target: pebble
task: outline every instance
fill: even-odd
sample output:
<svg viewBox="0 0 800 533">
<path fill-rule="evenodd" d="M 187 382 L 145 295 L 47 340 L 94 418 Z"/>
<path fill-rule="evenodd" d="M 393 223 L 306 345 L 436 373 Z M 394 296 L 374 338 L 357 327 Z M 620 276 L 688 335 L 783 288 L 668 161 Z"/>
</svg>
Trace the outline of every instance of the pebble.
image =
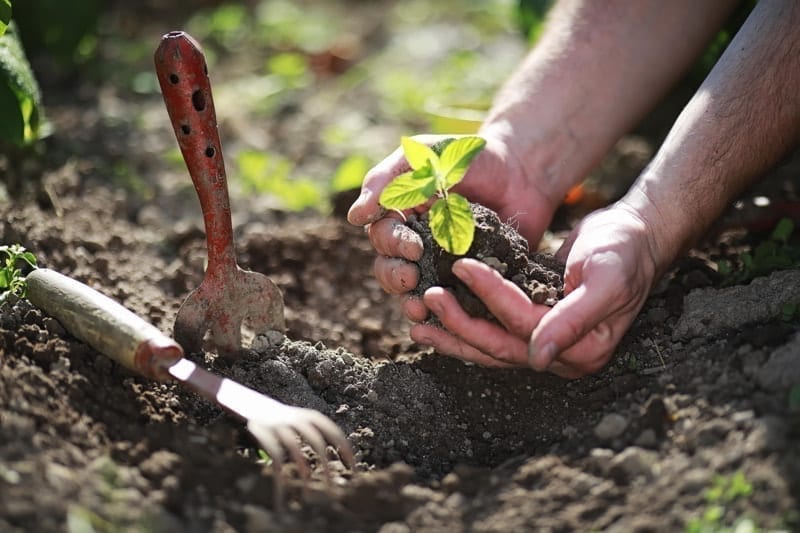
<svg viewBox="0 0 800 533">
<path fill-rule="evenodd" d="M 636 446 L 632 446 L 625 449 L 611 460 L 610 471 L 611 475 L 620 482 L 625 483 L 632 481 L 637 478 L 642 477 L 649 479 L 655 475 L 658 456 L 656 452 Z"/>
<path fill-rule="evenodd" d="M 658 445 L 658 439 L 655 430 L 648 428 L 643 431 L 637 438 L 635 441 L 635 445 L 645 448 L 656 448 Z"/>
<path fill-rule="evenodd" d="M 615 413 L 611 413 L 604 416 L 602 420 L 595 426 L 594 431 L 597 438 L 603 441 L 610 441 L 622 435 L 628 426 L 628 420 L 622 415 Z"/>
</svg>

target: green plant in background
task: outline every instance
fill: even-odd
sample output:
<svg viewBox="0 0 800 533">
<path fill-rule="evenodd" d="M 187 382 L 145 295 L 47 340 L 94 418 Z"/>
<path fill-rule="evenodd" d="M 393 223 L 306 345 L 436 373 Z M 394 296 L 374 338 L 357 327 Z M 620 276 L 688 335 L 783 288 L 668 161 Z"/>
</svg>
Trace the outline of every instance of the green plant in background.
<svg viewBox="0 0 800 533">
<path fill-rule="evenodd" d="M 370 159 L 365 156 L 356 154 L 348 157 L 341 163 L 335 172 L 330 184 L 331 192 L 336 193 L 359 188 L 361 186 L 364 177 L 372 165 Z"/>
<path fill-rule="evenodd" d="M 12 9 L 10 0 L 0 0 L 0 37 L 5 33 L 9 23 L 11 19 Z"/>
<path fill-rule="evenodd" d="M 455 139 L 447 139 L 432 148 L 409 137 L 402 137 L 401 142 L 406 158 L 412 169 L 394 179 L 381 193 L 379 201 L 383 207 L 400 211 L 423 205 L 435 196 L 439 198 L 431 205 L 428 215 L 432 234 L 437 243 L 445 250 L 454 255 L 463 255 L 469 250 L 474 237 L 475 225 L 469 201 L 459 194 L 449 191 L 462 180 L 472 160 L 485 147 L 485 139 L 474 136 Z"/>
<path fill-rule="evenodd" d="M 790 389 L 788 395 L 788 401 L 789 409 L 794 412 L 800 412 L 800 384 L 794 384 Z"/>
<path fill-rule="evenodd" d="M 306 178 L 292 177 L 293 165 L 288 159 L 279 155 L 249 150 L 243 150 L 238 155 L 236 160 L 239 168 L 238 177 L 246 190 L 273 195 L 279 199 L 287 209 L 299 211 L 309 208 L 324 209 L 326 196 L 322 186 L 319 182 Z"/>
<path fill-rule="evenodd" d="M 4 254 L 5 258 L 0 265 L 0 303 L 2 303 L 11 295 L 20 297 L 24 297 L 27 289 L 26 280 L 22 270 L 22 265 L 26 264 L 32 268 L 37 268 L 37 261 L 35 255 L 27 250 L 22 246 L 18 244 L 0 246 L 0 253 Z"/>
<path fill-rule="evenodd" d="M 724 276 L 726 285 L 746 282 L 756 277 L 766 275 L 776 270 L 791 268 L 800 262 L 800 249 L 796 246 L 791 244 L 789 240 L 795 229 L 795 224 L 790 218 L 784 218 L 778 222 L 767 240 L 760 243 L 750 252 L 742 252 L 738 258 L 738 266 L 725 259 L 718 261 L 718 272 Z"/>
<path fill-rule="evenodd" d="M 546 15 L 553 3 L 553 0 L 518 0 L 517 8 L 515 13 L 515 17 L 518 28 L 525 36 L 529 43 L 533 44 L 537 41 L 543 29 Z"/>
<path fill-rule="evenodd" d="M 28 145 L 39 138 L 43 121 L 41 115 L 41 97 L 38 85 L 24 52 L 15 23 L 6 19 L 2 26 L 3 31 L 0 37 L 0 137 L 18 146 Z M 3 18 L 11 7 L 7 0 L 0 0 L 3 4 Z"/>
<path fill-rule="evenodd" d="M 739 517 L 734 521 L 732 526 L 725 526 L 723 521 L 726 511 L 726 506 L 740 499 L 749 497 L 753 491 L 753 487 L 742 471 L 738 471 L 732 475 L 728 476 L 716 475 L 713 480 L 712 486 L 706 490 L 705 495 L 707 506 L 702 515 L 689 521 L 686 527 L 686 533 L 728 533 L 751 532 L 759 530 L 751 519 L 744 517 Z"/>
</svg>

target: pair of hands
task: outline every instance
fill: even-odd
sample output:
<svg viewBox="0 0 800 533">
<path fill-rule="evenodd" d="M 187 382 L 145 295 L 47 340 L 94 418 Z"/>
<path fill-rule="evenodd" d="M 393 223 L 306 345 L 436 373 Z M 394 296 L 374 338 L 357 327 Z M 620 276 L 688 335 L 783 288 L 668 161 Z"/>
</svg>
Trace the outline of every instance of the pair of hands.
<svg viewBox="0 0 800 533">
<path fill-rule="evenodd" d="M 566 262 L 564 298 L 553 307 L 535 304 L 516 285 L 482 262 L 467 258 L 456 261 L 452 270 L 487 306 L 500 325 L 471 317 L 461 308 L 452 294 L 440 287 L 432 287 L 419 299 L 406 294 L 418 283 L 419 273 L 414 263 L 422 255 L 422 242 L 418 235 L 404 225 L 398 214 L 385 212 L 378 204 L 379 192 L 395 177 L 409 168 L 399 148 L 370 171 L 365 178 L 361 195 L 351 208 L 348 217 L 352 224 L 367 226 L 370 240 L 379 255 L 375 262 L 375 276 L 387 292 L 401 295 L 404 312 L 415 324 L 411 329 L 411 338 L 419 343 L 433 346 L 438 352 L 485 366 L 502 367 L 530 367 L 572 379 L 598 371 L 610 358 L 614 349 L 642 306 L 650 290 L 658 268 L 648 224 L 631 206 L 621 202 L 587 216 L 572 232 L 558 254 Z M 562 198 L 536 185 L 535 176 L 529 178 L 503 143 L 489 138 L 485 148 L 476 158 L 457 189 L 459 193 L 496 211 L 505 220 L 513 217 L 518 223 L 520 232 L 533 244 L 539 241 Z M 423 324 L 429 313 L 433 311 L 446 329 Z M 442 137 L 418 136 L 416 140 L 431 144 Z"/>
</svg>

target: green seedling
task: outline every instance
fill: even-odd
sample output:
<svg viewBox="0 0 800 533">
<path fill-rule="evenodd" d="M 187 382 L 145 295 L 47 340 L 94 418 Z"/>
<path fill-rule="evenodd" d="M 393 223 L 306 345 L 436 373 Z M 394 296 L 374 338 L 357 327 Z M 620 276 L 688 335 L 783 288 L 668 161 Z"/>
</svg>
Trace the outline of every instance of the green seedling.
<svg viewBox="0 0 800 533">
<path fill-rule="evenodd" d="M 741 516 L 735 519 L 732 526 L 726 526 L 724 522 L 727 506 L 737 500 L 747 498 L 752 495 L 753 487 L 741 470 L 730 476 L 715 475 L 711 488 L 706 489 L 705 496 L 707 506 L 702 515 L 689 521 L 686 527 L 686 533 L 716 533 L 746 531 L 753 531 L 757 530 L 753 521 L 746 517 Z"/>
<path fill-rule="evenodd" d="M 795 384 L 790 388 L 788 395 L 788 401 L 789 409 L 793 412 L 800 412 L 800 384 Z"/>
<path fill-rule="evenodd" d="M 43 118 L 41 114 L 41 97 L 39 88 L 22 46 L 18 32 L 12 20 L 0 37 L 0 138 L 21 147 L 29 145 L 40 138 L 42 132 Z"/>
<path fill-rule="evenodd" d="M 730 261 L 722 259 L 718 263 L 718 270 L 725 278 L 725 283 L 729 285 L 746 282 L 756 277 L 766 275 L 774 271 L 795 267 L 800 261 L 800 248 L 788 242 L 795 229 L 795 223 L 790 218 L 783 218 L 778 222 L 767 240 L 760 243 L 750 252 L 744 252 L 740 254 L 736 266 Z"/>
<path fill-rule="evenodd" d="M 27 250 L 22 246 L 18 244 L 0 246 L 0 252 L 4 253 L 6 257 L 0 266 L 0 303 L 5 302 L 9 295 L 14 295 L 20 297 L 24 297 L 26 292 L 27 286 L 25 277 L 22 271 L 22 265 L 26 264 L 32 268 L 37 268 L 37 261 L 35 255 Z"/>
<path fill-rule="evenodd" d="M 455 255 L 463 255 L 468 251 L 474 238 L 475 224 L 469 202 L 465 197 L 451 191 L 463 178 L 472 160 L 485 147 L 485 139 L 475 136 L 447 139 L 431 147 L 405 136 L 400 140 L 407 160 L 412 170 L 397 177 L 382 191 L 378 202 L 385 208 L 401 211 L 423 205 L 436 197 L 430 208 L 428 218 L 433 237 L 444 250 Z"/>
</svg>

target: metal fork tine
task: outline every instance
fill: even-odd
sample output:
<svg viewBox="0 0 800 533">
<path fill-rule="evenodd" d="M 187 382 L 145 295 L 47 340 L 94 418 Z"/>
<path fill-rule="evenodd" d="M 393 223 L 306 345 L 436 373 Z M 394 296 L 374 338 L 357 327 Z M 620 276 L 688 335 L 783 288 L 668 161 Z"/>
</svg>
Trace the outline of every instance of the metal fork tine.
<svg viewBox="0 0 800 533">
<path fill-rule="evenodd" d="M 303 439 L 307 441 L 318 457 L 323 464 L 327 464 L 327 444 L 321 433 L 319 431 L 310 421 L 303 419 L 305 420 L 299 420 L 293 423 L 292 427 Z"/>
<path fill-rule="evenodd" d="M 310 468 L 306 459 L 302 453 L 298 436 L 289 426 L 277 426 L 272 429 L 280 441 L 288 452 L 292 459 L 296 464 L 300 472 L 300 476 L 305 480 L 310 479 Z"/>
<path fill-rule="evenodd" d="M 309 416 L 308 422 L 312 424 L 318 431 L 323 436 L 336 448 L 343 463 L 351 469 L 355 466 L 355 458 L 350 444 L 341 432 L 339 428 L 335 423 L 325 416 L 318 412 L 313 412 L 313 416 Z"/>
</svg>

